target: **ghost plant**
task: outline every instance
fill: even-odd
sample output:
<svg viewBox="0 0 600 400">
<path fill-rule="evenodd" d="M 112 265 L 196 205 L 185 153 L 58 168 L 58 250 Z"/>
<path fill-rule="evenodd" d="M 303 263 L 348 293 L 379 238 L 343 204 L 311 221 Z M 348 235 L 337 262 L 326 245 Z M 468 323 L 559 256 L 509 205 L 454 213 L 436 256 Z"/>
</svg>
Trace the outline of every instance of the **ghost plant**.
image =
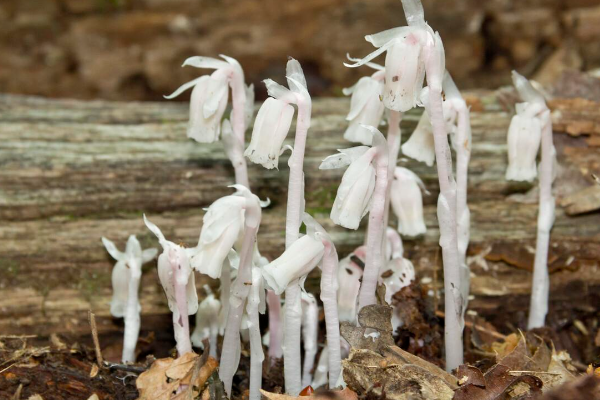
<svg viewBox="0 0 600 400">
<path fill-rule="evenodd" d="M 252 136 L 251 144 L 246 152 L 247 157 L 253 162 L 263 164 L 267 169 L 277 165 L 281 144 L 289 127 L 290 116 L 289 105 L 297 105 L 296 133 L 292 153 L 288 162 L 290 170 L 286 219 L 286 249 L 290 248 L 294 242 L 298 239 L 304 205 L 304 180 L 303 165 L 307 134 L 310 126 L 312 103 L 300 62 L 290 57 L 286 67 L 287 88 L 269 79 L 264 81 L 269 95 L 274 100 L 267 100 L 261 107 L 265 117 L 255 125 Z M 301 375 L 297 365 L 300 359 L 300 326 L 301 320 L 300 287 L 298 282 L 291 282 L 286 289 L 286 312 L 284 334 L 284 370 L 286 393 L 296 395 L 301 391 Z"/>
<path fill-rule="evenodd" d="M 188 315 L 192 315 L 196 313 L 198 309 L 198 301 L 195 284 L 195 278 L 190 264 L 189 257 L 190 250 L 165 239 L 164 235 L 158 227 L 147 219 L 144 214 L 144 221 L 149 230 L 158 238 L 159 242 L 163 248 L 163 252 L 158 259 L 158 272 L 160 281 L 167 297 L 169 308 L 173 314 L 173 322 L 177 351 L 179 356 L 192 351 L 190 339 Z"/>
<path fill-rule="evenodd" d="M 244 142 L 244 134 L 252 119 L 254 96 L 253 85 L 247 86 L 244 80 L 244 73 L 238 61 L 222 54 L 223 61 L 215 58 L 197 56 L 186 59 L 182 66 L 191 66 L 196 68 L 216 70 L 210 75 L 205 75 L 195 79 L 183 85 L 170 95 L 164 98 L 173 99 L 188 89 L 193 88 L 190 103 L 190 115 L 187 132 L 187 136 L 201 143 L 211 143 L 219 140 L 221 133 L 221 123 L 228 101 L 230 87 L 232 102 L 231 123 L 223 131 L 224 140 L 227 153 L 234 167 L 236 183 L 249 187 L 246 162 L 243 156 Z"/>
<path fill-rule="evenodd" d="M 256 237 L 261 219 L 261 201 L 245 187 L 241 185 L 234 185 L 237 192 L 233 196 L 238 196 L 240 201 L 236 201 L 235 205 L 243 213 L 244 233 L 239 255 L 239 260 L 236 279 L 231 288 L 229 303 L 229 310 L 227 314 L 227 323 L 225 328 L 219 375 L 224 384 L 225 389 L 229 395 L 231 394 L 232 380 L 239 362 L 240 346 L 240 330 L 245 303 L 251 287 L 245 283 L 252 282 L 252 266 L 256 245 Z M 229 212 L 234 213 L 238 212 L 236 208 L 230 208 Z M 219 223 L 214 228 L 220 230 Z"/>
<path fill-rule="evenodd" d="M 550 113 L 543 96 L 526 78 L 514 71 L 512 75 L 513 83 L 521 98 L 525 102 L 517 104 L 517 114 L 512 119 L 508 135 L 509 161 L 509 168 L 507 172 L 507 178 L 515 180 L 531 181 L 536 175 L 535 160 L 540 141 L 541 141 L 541 161 L 539 167 L 539 205 L 537 227 L 537 234 L 530 309 L 528 323 L 528 329 L 538 328 L 544 325 L 548 308 L 549 286 L 549 279 L 547 263 L 550 234 L 555 219 L 555 200 L 552 194 L 552 185 L 554 177 L 554 165 L 556 152 L 553 143 Z"/>
<path fill-rule="evenodd" d="M 131 235 L 128 239 L 125 252 L 120 252 L 112 241 L 102 237 L 102 241 L 109 254 L 117 261 L 112 272 L 112 279 L 113 295 L 110 306 L 110 311 L 113 316 L 119 318 L 124 318 L 125 325 L 122 358 L 123 363 L 135 362 L 135 351 L 140 329 L 140 315 L 141 307 L 138 299 L 139 287 L 142 272 L 141 267 L 155 257 L 158 249 L 150 248 L 142 251 L 141 246 L 135 235 Z"/>
<path fill-rule="evenodd" d="M 445 331 L 446 367 L 449 371 L 461 364 L 463 359 L 461 318 L 463 314 L 463 301 L 460 291 L 460 269 L 458 251 L 456 221 L 456 184 L 453 177 L 446 125 L 443 112 L 442 84 L 445 67 L 445 58 L 443 45 L 440 36 L 425 22 L 423 8 L 420 0 L 402 0 L 408 26 L 395 28 L 365 37 L 378 49 L 359 62 L 348 66 L 356 67 L 369 62 L 377 56 L 386 52 L 385 68 L 386 74 L 383 97 L 384 104 L 391 110 L 403 112 L 422 102 L 430 116 L 433 132 L 440 191 L 438 202 L 438 216 L 440 227 L 440 244 L 442 248 L 444 266 L 445 298 Z M 421 90 L 425 75 L 427 76 L 427 89 Z"/>
<path fill-rule="evenodd" d="M 470 212 L 467 202 L 468 168 L 470 158 L 472 141 L 471 134 L 470 113 L 466 103 L 448 72 L 446 72 L 443 83 L 443 88 L 445 96 L 444 109 L 447 125 L 453 134 L 453 142 L 456 153 L 456 199 L 457 243 L 461 272 L 460 289 L 464 303 L 463 314 L 465 312 L 469 296 L 470 271 L 466 261 L 466 255 L 470 237 Z"/>
<path fill-rule="evenodd" d="M 429 166 L 433 166 L 435 155 L 434 141 L 432 128 L 429 116 L 425 110 L 421 116 L 415 129 L 407 141 L 402 146 L 402 153 L 411 158 L 424 163 Z"/>
<path fill-rule="evenodd" d="M 364 126 L 373 134 L 373 147 L 361 146 L 344 150 L 340 150 L 340 154 L 329 156 L 322 163 L 319 168 L 324 169 L 338 168 L 349 165 L 342 178 L 331 212 L 331 218 L 337 224 L 350 229 L 357 229 L 362 218 L 366 213 L 370 212 L 367 236 L 367 252 L 365 269 L 359 297 L 359 307 L 375 303 L 375 290 L 380 269 L 383 263 L 383 245 L 385 204 L 387 195 L 388 177 L 388 165 L 389 151 L 384 136 L 374 127 Z"/>
<path fill-rule="evenodd" d="M 204 289 L 206 293 L 206 297 L 200 302 L 196 316 L 196 324 L 193 332 L 191 336 L 191 341 L 194 346 L 204 349 L 204 345 L 203 341 L 208 339 L 210 351 L 209 352 L 211 357 L 217 358 L 217 339 L 219 332 L 219 314 L 221 310 L 221 302 L 217 299 L 208 285 L 204 285 Z"/>
</svg>

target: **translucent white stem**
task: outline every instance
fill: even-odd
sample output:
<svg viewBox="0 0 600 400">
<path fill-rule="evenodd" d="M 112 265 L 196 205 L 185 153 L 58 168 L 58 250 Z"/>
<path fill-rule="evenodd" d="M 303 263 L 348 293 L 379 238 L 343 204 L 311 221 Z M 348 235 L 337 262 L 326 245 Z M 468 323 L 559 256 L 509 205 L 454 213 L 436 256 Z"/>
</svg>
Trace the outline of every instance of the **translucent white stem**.
<svg viewBox="0 0 600 400">
<path fill-rule="evenodd" d="M 304 301 L 302 305 L 303 309 L 302 333 L 304 346 L 304 356 L 302 376 L 302 386 L 305 387 L 310 385 L 312 381 L 312 372 L 314 365 L 317 352 L 319 316 L 319 308 L 312 294 L 311 297 L 312 301 L 308 302 Z"/>
<path fill-rule="evenodd" d="M 219 315 L 219 334 L 222 335 L 224 334 L 228 314 L 229 310 L 229 305 L 231 285 L 231 265 L 228 259 L 226 258 L 223 264 L 220 280 L 221 284 L 220 291 L 220 295 L 221 309 Z"/>
<path fill-rule="evenodd" d="M 272 364 L 276 359 L 281 358 L 283 354 L 282 343 L 283 328 L 281 318 L 281 303 L 280 296 L 276 294 L 271 290 L 267 290 L 267 302 L 269 321 L 269 346 L 268 355 Z"/>
<path fill-rule="evenodd" d="M 239 363 L 240 335 L 240 330 L 244 307 L 245 302 L 248 296 L 250 286 L 245 284 L 251 281 L 251 274 L 252 252 L 255 245 L 258 226 L 254 227 L 246 226 L 240 257 L 237 277 L 233 285 L 230 299 L 230 303 L 221 356 L 219 374 L 220 379 L 223 381 L 226 392 L 230 397 L 233 378 Z"/>
<path fill-rule="evenodd" d="M 326 331 L 326 338 L 328 353 L 329 388 L 334 388 L 341 372 L 341 358 L 340 339 L 339 322 L 337 302 L 337 294 L 338 284 L 337 280 L 338 268 L 338 256 L 332 244 L 326 245 L 322 266 L 321 287 L 320 297 L 323 303 L 325 317 Z"/>
<path fill-rule="evenodd" d="M 262 339 L 260 331 L 259 318 L 259 314 L 260 292 L 261 288 L 260 281 L 262 278 L 260 268 L 256 267 L 252 271 L 252 288 L 247 302 L 248 326 L 250 341 L 251 352 L 250 373 L 249 396 L 249 400 L 261 400 L 262 370 L 264 358 L 264 354 L 262 346 Z"/>
<path fill-rule="evenodd" d="M 359 310 L 365 306 L 376 303 L 376 297 L 375 295 L 379 274 L 384 262 L 383 240 L 385 231 L 384 226 L 384 219 L 388 180 L 388 165 L 389 149 L 384 152 L 379 151 L 376 158 L 376 179 L 375 186 L 371 208 L 369 214 L 369 222 L 367 236 L 367 248 L 366 261 L 359 296 Z"/>
<path fill-rule="evenodd" d="M 403 117 L 403 113 L 391 110 L 390 111 L 388 122 L 388 126 L 387 141 L 390 153 L 389 155 L 388 170 L 388 184 L 386 196 L 384 216 L 384 227 L 388 226 L 389 219 L 390 197 L 391 185 L 394 178 L 394 171 L 397 162 L 401 141 L 401 134 L 400 123 Z"/>
<path fill-rule="evenodd" d="M 297 104 L 298 108 L 294 149 L 289 161 L 290 171 L 286 220 L 286 248 L 290 247 L 292 243 L 298 239 L 304 205 L 304 179 L 303 166 L 306 141 L 311 115 L 311 106 L 310 99 L 299 99 Z M 285 292 L 285 299 L 286 303 L 285 314 L 284 341 L 283 349 L 284 357 L 284 369 L 285 389 L 287 394 L 297 396 L 301 390 L 301 370 L 299 366 L 301 362 L 300 340 L 301 322 L 300 287 L 297 280 L 290 283 Z"/>
<path fill-rule="evenodd" d="M 173 314 L 174 331 L 178 356 L 181 357 L 184 353 L 192 352 L 192 348 L 190 339 L 187 296 L 186 292 L 187 280 L 190 278 L 180 278 L 181 274 L 190 273 L 176 264 L 172 264 L 173 274 L 173 280 L 175 291 L 175 296 L 177 308 Z"/>
<path fill-rule="evenodd" d="M 456 138 L 456 161 L 457 165 L 456 169 L 457 181 L 457 233 L 458 237 L 457 242 L 459 258 L 459 263 L 461 270 L 461 292 L 464 301 L 462 321 L 464 326 L 464 312 L 467 307 L 470 288 L 470 271 L 466 261 L 466 256 L 470 235 L 470 213 L 467 202 L 468 168 L 471 153 L 470 116 L 469 110 L 463 102 L 458 110 L 458 116 Z"/>
<path fill-rule="evenodd" d="M 236 147 L 235 154 L 231 161 L 234 168 L 236 184 L 240 184 L 250 188 L 249 184 L 246 159 L 243 154 L 245 146 L 245 133 L 246 129 L 245 122 L 246 93 L 244 85 L 244 77 L 237 73 L 234 73 L 230 83 L 232 91 L 232 127 L 234 135 L 241 145 Z"/>
<path fill-rule="evenodd" d="M 440 245 L 442 249 L 444 272 L 445 304 L 445 340 L 446 370 L 450 371 L 463 363 L 463 349 L 461 320 L 463 303 L 460 292 L 460 269 L 457 238 L 456 207 L 456 185 L 452 171 L 452 163 L 442 105 L 441 85 L 429 86 L 429 106 L 427 110 L 430 116 L 434 137 L 437 169 L 440 189 L 440 198 L 438 202 L 438 217 L 440 228 Z M 431 76 L 428 69 L 428 82 L 433 81 Z M 445 210 L 439 207 L 445 203 Z"/>
<path fill-rule="evenodd" d="M 135 350 L 139 336 L 140 322 L 138 292 L 140 280 L 140 276 L 135 276 L 136 274 L 132 271 L 130 278 L 128 289 L 128 294 L 126 310 L 124 321 L 125 325 L 122 358 L 122 363 L 131 363 L 135 362 Z"/>
<path fill-rule="evenodd" d="M 552 195 L 551 190 L 553 178 L 553 149 L 552 126 L 548 116 L 543 128 L 541 146 L 541 155 L 539 185 L 540 189 L 539 202 L 537 235 L 530 308 L 528 323 L 528 329 L 538 328 L 545 325 L 545 319 L 548 309 L 549 287 L 549 277 L 547 265 L 549 240 L 554 218 L 555 201 Z"/>
</svg>

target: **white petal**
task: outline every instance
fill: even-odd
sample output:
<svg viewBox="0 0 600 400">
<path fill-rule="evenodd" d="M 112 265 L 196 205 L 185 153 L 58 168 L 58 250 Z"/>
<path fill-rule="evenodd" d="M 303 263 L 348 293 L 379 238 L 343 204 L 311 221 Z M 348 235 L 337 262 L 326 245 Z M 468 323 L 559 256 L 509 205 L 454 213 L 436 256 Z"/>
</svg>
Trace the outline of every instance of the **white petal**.
<svg viewBox="0 0 600 400">
<path fill-rule="evenodd" d="M 148 228 L 151 232 L 155 234 L 163 248 L 167 247 L 169 242 L 166 240 L 160 229 L 146 218 L 145 214 L 143 214 L 144 223 Z"/>
<path fill-rule="evenodd" d="M 306 92 L 307 88 L 307 85 L 305 77 L 302 69 L 300 64 L 296 59 L 290 58 L 287 63 L 286 68 L 286 76 L 288 80 L 288 85 L 291 90 L 296 91 L 302 91 L 301 86 Z M 297 86 L 297 90 L 294 90 L 294 86 Z"/>
<path fill-rule="evenodd" d="M 142 255 L 142 264 L 146 263 L 150 261 L 155 258 L 158 253 L 158 250 L 155 248 L 151 248 L 143 250 Z"/>
<path fill-rule="evenodd" d="M 376 47 L 381 47 L 393 40 L 404 37 L 409 33 L 416 29 L 406 26 L 402 26 L 383 31 L 378 33 L 365 36 L 365 40 L 371 43 Z"/>
<path fill-rule="evenodd" d="M 226 105 L 228 98 L 228 93 L 229 93 L 227 81 L 224 79 L 219 79 L 211 77 L 209 81 L 206 97 L 206 100 L 203 105 L 203 115 L 206 120 L 218 112 L 222 115 Z M 218 115 L 217 117 L 220 122 L 220 118 Z"/>
<path fill-rule="evenodd" d="M 114 259 L 118 261 L 122 261 L 126 260 L 125 253 L 120 252 L 116 247 L 114 243 L 108 239 L 104 237 L 102 237 L 102 241 L 105 247 L 108 252 L 113 258 Z"/>
<path fill-rule="evenodd" d="M 520 97 L 526 102 L 534 103 L 536 102 L 545 104 L 545 100 L 542 94 L 532 86 L 531 82 L 523 76 L 513 70 L 512 75 L 513 84 L 519 93 Z"/>
<path fill-rule="evenodd" d="M 426 228 L 423 216 L 423 203 L 421 191 L 416 180 L 399 172 L 392 183 L 390 194 L 390 202 L 394 213 L 398 219 L 398 230 L 402 235 L 409 236 L 415 236 L 420 235 L 426 232 Z"/>
<path fill-rule="evenodd" d="M 319 167 L 321 170 L 342 168 L 351 164 L 351 163 L 359 158 L 369 150 L 369 146 L 358 146 L 353 148 L 343 149 L 338 149 L 339 154 L 335 154 L 330 156 L 323 160 Z"/>
<path fill-rule="evenodd" d="M 382 86 L 379 82 L 370 77 L 362 77 L 353 88 L 349 113 L 346 118 L 348 121 L 355 119 L 370 101 L 374 100 L 378 100 L 381 93 Z"/>
<path fill-rule="evenodd" d="M 375 58 L 387 51 L 389 47 L 390 47 L 394 44 L 396 40 L 395 39 L 388 42 L 379 48 L 362 59 L 361 59 L 353 64 L 344 63 L 345 66 L 351 68 L 355 68 L 364 65 L 368 63 Z"/>
<path fill-rule="evenodd" d="M 242 80 L 243 82 L 244 80 L 244 73 L 242 68 L 239 62 L 235 59 L 231 57 L 221 54 L 220 53 L 220 57 L 227 61 L 227 63 L 231 65 L 237 74 L 241 76 Z"/>
<path fill-rule="evenodd" d="M 321 241 L 306 235 L 296 241 L 278 258 L 263 268 L 263 276 L 269 285 L 276 294 L 281 294 L 290 282 L 308 274 L 318 263 L 322 258 L 324 247 Z"/>
<path fill-rule="evenodd" d="M 384 71 L 385 67 L 379 64 L 369 62 L 364 65 L 367 65 L 369 67 L 378 71 Z M 346 55 L 348 60 L 354 62 L 359 62 L 361 59 L 353 57 L 352 57 L 347 53 Z"/>
<path fill-rule="evenodd" d="M 207 78 L 206 76 L 202 76 L 200 77 L 195 79 L 182 85 L 171 94 L 166 96 L 162 96 L 166 99 L 172 99 L 178 96 L 185 91 L 193 87 L 201 80 Z"/>
<path fill-rule="evenodd" d="M 509 127 L 507 139 L 508 143 L 508 167 L 506 173 L 506 180 L 525 181 L 532 181 L 537 175 L 536 160 L 541 141 L 541 121 L 537 118 L 518 115 L 514 115 L 512 119 Z"/>
<path fill-rule="evenodd" d="M 294 97 L 293 93 L 287 88 L 281 85 L 270 79 L 266 79 L 263 81 L 267 89 L 268 95 L 277 99 L 293 99 Z"/>
<path fill-rule="evenodd" d="M 126 255 L 130 258 L 134 258 L 140 261 L 140 266 L 141 268 L 142 251 L 141 246 L 135 235 L 130 235 L 127 242 L 126 247 Z"/>
<path fill-rule="evenodd" d="M 185 60 L 182 66 L 191 66 L 196 68 L 213 69 L 227 68 L 230 65 L 226 62 L 215 58 L 199 56 L 193 56 Z"/>
<path fill-rule="evenodd" d="M 425 25 L 423 4 L 422 6 L 421 0 L 402 0 L 402 3 L 406 19 L 409 26 L 421 26 Z"/>
<path fill-rule="evenodd" d="M 418 161 L 424 162 L 429 166 L 433 165 L 435 158 L 435 153 L 433 131 L 428 114 L 424 111 L 419 121 L 417 126 L 410 137 L 402 147 L 403 154 Z"/>
<path fill-rule="evenodd" d="M 110 305 L 110 312 L 114 317 L 121 318 L 125 316 L 128 296 L 128 289 L 130 277 L 129 269 L 126 266 L 125 261 L 119 261 L 114 267 L 112 271 L 112 293 L 113 293 Z"/>
<path fill-rule="evenodd" d="M 405 112 L 413 108 L 417 105 L 425 74 L 425 65 L 423 61 L 422 51 L 422 47 L 419 36 L 415 33 L 411 33 L 406 39 L 396 40 L 387 53 L 385 63 L 386 67 L 385 74 L 385 81 L 383 93 L 383 100 L 386 107 L 392 110 L 401 112 Z"/>
</svg>

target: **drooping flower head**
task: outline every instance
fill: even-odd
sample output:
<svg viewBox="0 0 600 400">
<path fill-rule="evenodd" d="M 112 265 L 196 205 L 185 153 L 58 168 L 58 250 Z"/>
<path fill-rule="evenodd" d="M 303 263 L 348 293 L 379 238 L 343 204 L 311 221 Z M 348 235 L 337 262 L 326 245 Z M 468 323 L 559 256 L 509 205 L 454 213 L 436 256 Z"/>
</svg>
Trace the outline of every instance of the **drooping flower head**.
<svg viewBox="0 0 600 400">
<path fill-rule="evenodd" d="M 351 95 L 351 102 L 350 111 L 346 118 L 350 123 L 344 134 L 344 139 L 353 142 L 358 142 L 367 145 L 371 145 L 373 136 L 369 130 L 365 129 L 362 125 L 365 125 L 377 127 L 379 124 L 383 115 L 385 107 L 381 99 L 383 87 L 383 82 L 382 80 L 383 72 L 378 70 L 373 76 L 361 78 L 353 87 L 343 89 L 343 92 L 346 96 Z"/>
<path fill-rule="evenodd" d="M 191 257 L 191 265 L 194 269 L 215 279 L 220 278 L 223 264 L 231 250 L 244 233 L 246 210 L 250 205 L 259 207 L 268 205 L 268 202 L 262 202 L 243 185 L 232 185 L 237 190 L 234 194 L 222 197 L 214 202 L 208 209 L 203 218 L 203 224 L 198 245 Z"/>
<path fill-rule="evenodd" d="M 441 75 L 438 83 L 436 75 L 443 74 L 444 68 L 443 46 L 438 34 L 433 31 L 425 21 L 423 9 L 421 2 L 417 0 L 402 0 L 408 26 L 394 28 L 372 35 L 368 35 L 364 38 L 378 49 L 354 64 L 344 64 L 348 67 L 356 67 L 366 64 L 386 51 L 385 68 L 385 77 L 383 93 L 383 101 L 385 106 L 391 110 L 405 112 L 420 104 L 420 92 L 422 88 L 426 72 L 426 65 L 430 66 L 429 74 L 433 72 L 432 76 L 428 76 L 428 85 L 441 85 Z M 432 61 L 441 64 L 432 69 Z"/>
<path fill-rule="evenodd" d="M 357 249 L 352 253 L 346 257 L 340 260 L 338 271 L 338 285 L 339 287 L 337 299 L 339 320 L 355 323 L 357 315 L 357 303 L 363 271 L 366 250 L 364 246 Z M 358 258 L 362 264 L 360 266 L 354 261 Z"/>
<path fill-rule="evenodd" d="M 357 229 L 361 220 L 369 210 L 375 186 L 376 169 L 374 164 L 379 151 L 387 151 L 387 144 L 384 137 L 376 128 L 363 126 L 370 131 L 373 138 L 373 147 L 363 146 L 339 150 L 340 153 L 327 157 L 321 164 L 319 169 L 333 169 L 348 166 L 342 178 L 331 212 L 331 219 L 338 225 L 351 229 Z"/>
<path fill-rule="evenodd" d="M 163 248 L 163 252 L 158 259 L 158 271 L 159 279 L 167 297 L 169 309 L 174 313 L 178 313 L 175 294 L 175 278 L 178 284 L 186 287 L 187 309 L 188 315 L 192 315 L 196 313 L 198 308 L 198 299 L 195 284 L 195 278 L 190 265 L 189 254 L 194 249 L 186 249 L 183 247 L 165 239 L 164 235 L 158 227 L 147 219 L 144 214 L 144 221 L 149 230 L 158 238 L 159 242 Z M 176 269 L 178 273 L 176 277 L 174 273 Z"/>
<path fill-rule="evenodd" d="M 118 318 L 124 317 L 126 313 L 127 301 L 129 293 L 129 283 L 131 279 L 141 279 L 141 268 L 143 264 L 148 262 L 154 258 L 158 251 L 154 248 L 150 248 L 142 251 L 141 246 L 135 235 L 130 235 L 127 242 L 125 252 L 119 251 L 113 242 L 103 237 L 102 241 L 107 251 L 117 262 L 114 267 L 112 273 L 112 279 L 113 295 L 110 306 L 111 315 Z M 140 308 L 139 301 L 137 307 L 139 312 Z"/>
<path fill-rule="evenodd" d="M 403 167 L 396 167 L 392 184 L 390 195 L 390 200 L 394 214 L 398 217 L 398 230 L 402 235 L 411 236 L 417 236 L 426 232 L 426 228 L 423 216 L 423 203 L 421 191 L 425 191 L 424 185 L 421 179 L 413 172 Z"/>
<path fill-rule="evenodd" d="M 270 288 L 278 295 L 282 293 L 287 287 L 289 283 L 298 279 L 304 278 L 318 265 L 322 258 L 325 250 L 323 242 L 323 233 L 313 229 L 308 223 L 307 226 L 307 234 L 298 239 L 289 247 L 285 251 L 281 256 L 263 267 L 262 272 L 265 280 Z"/>
<path fill-rule="evenodd" d="M 190 115 L 187 136 L 201 143 L 211 143 L 219 140 L 221 128 L 221 121 L 229 98 L 229 86 L 243 85 L 243 90 L 234 92 L 236 96 L 244 95 L 253 99 L 253 87 L 244 85 L 244 73 L 239 63 L 233 58 L 221 55 L 225 61 L 213 58 L 197 56 L 186 59 L 182 66 L 191 66 L 199 68 L 216 70 L 210 75 L 205 75 L 195 79 L 183 85 L 170 95 L 164 98 L 173 99 L 188 89 L 193 88 L 190 103 Z M 246 106 L 241 112 L 245 113 L 243 120 L 248 124 L 252 114 L 252 109 Z"/>
<path fill-rule="evenodd" d="M 282 145 L 289 131 L 295 109 L 290 104 L 308 103 L 310 105 L 311 99 L 307 89 L 306 81 L 300 63 L 296 60 L 291 58 L 287 63 L 286 76 L 289 89 L 268 78 L 264 82 L 270 97 L 262 104 L 255 121 L 250 144 L 244 154 L 248 159 L 254 163 L 263 165 L 267 169 L 277 168 L 280 153 L 282 149 Z"/>
<path fill-rule="evenodd" d="M 537 175 L 536 160 L 541 141 L 543 125 L 549 122 L 549 112 L 543 97 L 531 84 L 526 78 L 513 71 L 513 83 L 524 102 L 516 104 L 517 114 L 512 118 L 508 132 L 508 167 L 506 173 L 506 180 L 525 181 L 533 181 Z"/>
</svg>

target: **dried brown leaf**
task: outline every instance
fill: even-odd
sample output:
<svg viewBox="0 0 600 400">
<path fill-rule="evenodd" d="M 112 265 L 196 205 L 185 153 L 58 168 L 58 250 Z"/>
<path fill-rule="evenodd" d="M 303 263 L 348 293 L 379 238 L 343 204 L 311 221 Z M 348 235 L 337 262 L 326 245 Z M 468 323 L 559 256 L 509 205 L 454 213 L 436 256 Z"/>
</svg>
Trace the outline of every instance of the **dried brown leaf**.
<svg viewBox="0 0 600 400">
<path fill-rule="evenodd" d="M 326 391 L 316 392 L 310 396 L 299 396 L 297 397 L 284 394 L 271 393 L 261 389 L 262 395 L 269 400 L 300 400 L 304 399 L 323 400 L 358 400 L 357 394 L 351 390 L 347 388 L 341 390 L 330 390 Z"/>
<path fill-rule="evenodd" d="M 540 391 L 543 384 L 541 380 L 534 376 L 525 374 L 516 376 L 510 373 L 510 369 L 506 366 L 502 364 L 497 364 L 484 374 L 485 386 L 471 384 L 467 383 L 456 390 L 453 400 L 497 400 L 504 399 L 508 396 L 508 392 L 517 385 L 522 383 L 528 386 L 530 394 L 531 393 Z"/>
</svg>

